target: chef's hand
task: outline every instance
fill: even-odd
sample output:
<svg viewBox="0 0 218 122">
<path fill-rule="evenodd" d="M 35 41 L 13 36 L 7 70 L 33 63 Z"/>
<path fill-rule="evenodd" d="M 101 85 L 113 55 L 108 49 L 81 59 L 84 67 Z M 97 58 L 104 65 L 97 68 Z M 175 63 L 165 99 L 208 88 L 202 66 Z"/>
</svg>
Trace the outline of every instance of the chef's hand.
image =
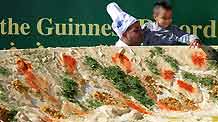
<svg viewBox="0 0 218 122">
<path fill-rule="evenodd" d="M 192 48 L 200 48 L 201 46 L 201 44 L 199 40 L 194 40 L 190 43 L 189 47 Z"/>
</svg>

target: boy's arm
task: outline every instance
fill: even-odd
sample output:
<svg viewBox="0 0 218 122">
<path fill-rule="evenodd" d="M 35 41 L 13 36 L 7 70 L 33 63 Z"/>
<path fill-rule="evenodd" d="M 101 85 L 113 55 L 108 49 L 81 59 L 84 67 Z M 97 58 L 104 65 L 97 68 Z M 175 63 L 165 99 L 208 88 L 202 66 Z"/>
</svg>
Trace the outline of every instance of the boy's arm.
<svg viewBox="0 0 218 122">
<path fill-rule="evenodd" d="M 191 46 L 189 47 L 199 47 L 200 45 L 200 40 L 198 36 L 191 34 L 188 33 L 183 31 L 176 26 L 173 27 L 174 32 L 178 37 L 177 41 L 181 43 L 185 43 L 189 45 Z"/>
</svg>

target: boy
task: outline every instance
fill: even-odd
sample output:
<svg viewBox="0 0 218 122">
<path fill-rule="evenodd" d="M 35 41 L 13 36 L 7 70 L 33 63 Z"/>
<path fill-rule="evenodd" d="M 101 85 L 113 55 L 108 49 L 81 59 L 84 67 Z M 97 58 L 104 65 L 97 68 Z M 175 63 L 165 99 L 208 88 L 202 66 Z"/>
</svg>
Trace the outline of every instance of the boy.
<svg viewBox="0 0 218 122">
<path fill-rule="evenodd" d="M 177 26 L 173 25 L 172 24 L 172 17 L 173 11 L 172 13 L 172 8 L 167 1 L 162 0 L 160 1 L 159 1 L 154 4 L 153 13 L 153 17 L 155 21 L 156 22 L 150 22 L 145 24 L 144 27 L 144 40 L 143 45 L 175 45 L 179 43 L 185 43 L 190 45 L 190 47 L 200 47 L 200 42 L 199 38 L 195 35 L 190 34 L 183 31 L 178 28 Z"/>
<path fill-rule="evenodd" d="M 116 42 L 115 46 L 119 47 L 134 46 L 140 46 L 144 39 L 143 29 L 142 31 L 140 24 L 138 20 L 132 16 L 128 15 L 126 12 L 122 11 L 118 5 L 115 3 L 113 2 L 108 5 L 107 6 L 107 11 L 108 13 L 111 17 L 113 21 L 112 26 L 113 30 L 115 31 L 119 38 L 120 39 Z"/>
</svg>

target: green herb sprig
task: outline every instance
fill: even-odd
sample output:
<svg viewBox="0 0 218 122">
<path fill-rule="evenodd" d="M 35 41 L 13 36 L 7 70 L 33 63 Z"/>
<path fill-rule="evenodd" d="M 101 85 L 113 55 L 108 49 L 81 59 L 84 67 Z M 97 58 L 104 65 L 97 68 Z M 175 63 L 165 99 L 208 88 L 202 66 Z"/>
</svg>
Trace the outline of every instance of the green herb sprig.
<svg viewBox="0 0 218 122">
<path fill-rule="evenodd" d="M 133 97 L 137 100 L 142 104 L 147 107 L 153 106 L 155 104 L 153 100 L 147 96 L 147 94 L 144 88 L 140 83 L 140 81 L 138 77 L 131 76 L 126 74 L 125 72 L 121 70 L 121 68 L 117 66 L 113 66 L 105 67 L 101 66 L 96 60 L 92 58 L 87 56 L 84 62 L 84 63 L 88 66 L 93 70 L 99 70 L 99 71 L 104 77 L 112 82 L 117 89 L 128 95 Z M 94 67 L 98 67 L 96 68 L 92 68 L 94 66 L 92 65 L 89 64 L 95 64 Z M 88 62 L 90 61 L 94 62 L 92 63 Z"/>
</svg>

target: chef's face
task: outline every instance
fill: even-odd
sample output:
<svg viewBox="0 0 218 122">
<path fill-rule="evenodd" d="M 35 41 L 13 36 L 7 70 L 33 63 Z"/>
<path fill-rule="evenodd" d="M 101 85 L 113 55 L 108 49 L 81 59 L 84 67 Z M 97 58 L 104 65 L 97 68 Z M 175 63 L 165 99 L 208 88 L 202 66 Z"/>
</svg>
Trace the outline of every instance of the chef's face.
<svg viewBox="0 0 218 122">
<path fill-rule="evenodd" d="M 136 22 L 132 25 L 131 25 L 123 35 L 123 39 L 126 41 L 128 41 L 127 45 L 128 44 L 130 46 L 138 46 L 142 43 L 144 39 L 144 35 L 139 22 Z"/>
<path fill-rule="evenodd" d="M 160 27 L 165 28 L 169 27 L 172 23 L 172 10 L 168 10 L 163 8 L 159 8 L 158 12 L 153 15 L 156 22 Z"/>
</svg>

